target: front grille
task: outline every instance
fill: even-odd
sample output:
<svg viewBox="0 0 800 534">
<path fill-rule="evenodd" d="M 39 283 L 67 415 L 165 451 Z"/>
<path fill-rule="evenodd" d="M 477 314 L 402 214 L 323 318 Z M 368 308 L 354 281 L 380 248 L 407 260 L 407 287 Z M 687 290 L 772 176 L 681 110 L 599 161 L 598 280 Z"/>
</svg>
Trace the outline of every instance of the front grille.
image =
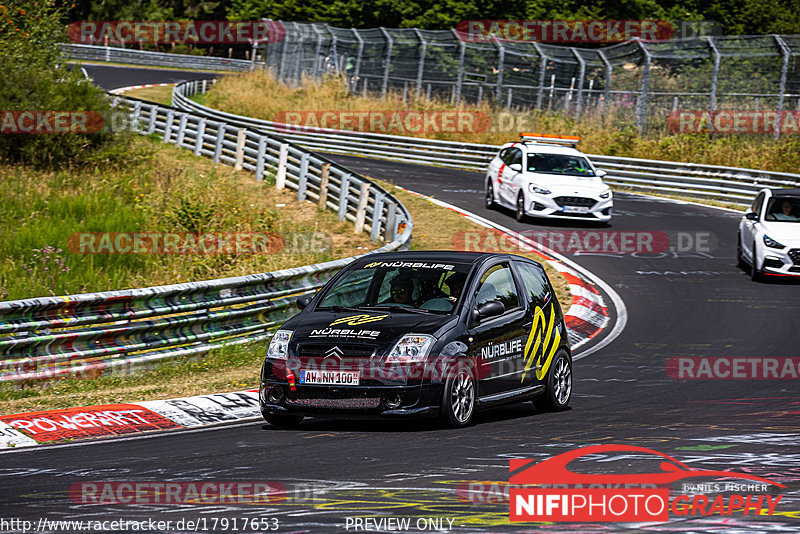
<svg viewBox="0 0 800 534">
<path fill-rule="evenodd" d="M 800 266 L 794 266 L 789 269 L 790 272 L 800 272 Z"/>
<path fill-rule="evenodd" d="M 563 196 L 554 198 L 554 200 L 558 205 L 563 206 L 573 206 L 586 207 L 590 208 L 596 204 L 595 200 L 591 198 L 581 197 Z"/>
<path fill-rule="evenodd" d="M 594 215 L 590 213 L 573 213 L 561 212 L 557 212 L 553 215 L 557 215 L 563 217 L 587 218 L 590 218 L 595 219 Z"/>
<path fill-rule="evenodd" d="M 339 343 L 328 342 L 326 343 L 300 343 L 298 346 L 298 355 L 302 358 L 322 358 L 329 356 L 329 352 L 335 347 L 339 348 L 341 358 L 371 358 L 375 350 L 375 346 L 371 345 L 354 344 L 348 343 L 339 344 Z"/>
<path fill-rule="evenodd" d="M 764 260 L 764 267 L 779 269 L 783 267 L 783 263 L 781 260 L 777 259 L 772 259 L 768 258 Z"/>
<path fill-rule="evenodd" d="M 792 260 L 794 265 L 800 265 L 800 249 L 791 249 L 788 253 L 789 256 Z"/>
<path fill-rule="evenodd" d="M 287 399 L 285 404 L 298 407 L 321 408 L 359 409 L 365 409 L 376 408 L 380 406 L 380 397 L 372 397 L 370 398 L 339 398 L 335 399 L 317 398 L 293 399 Z"/>
</svg>

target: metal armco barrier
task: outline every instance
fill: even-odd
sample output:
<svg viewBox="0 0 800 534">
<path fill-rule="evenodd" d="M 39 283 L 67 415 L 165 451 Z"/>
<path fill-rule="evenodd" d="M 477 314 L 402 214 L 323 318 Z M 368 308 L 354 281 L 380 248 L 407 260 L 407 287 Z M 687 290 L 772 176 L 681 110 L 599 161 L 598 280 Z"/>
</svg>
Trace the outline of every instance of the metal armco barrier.
<svg viewBox="0 0 800 534">
<path fill-rule="evenodd" d="M 295 296 L 317 290 L 334 274 L 360 255 L 313 265 L 253 275 L 148 288 L 0 302 L 0 381 L 20 381 L 74 376 L 91 377 L 104 372 L 122 373 L 147 367 L 172 358 L 205 352 L 213 348 L 267 339 L 268 330 L 293 315 Z M 145 135 L 157 134 L 165 141 L 227 164 L 254 171 L 259 180 L 267 173 L 275 173 L 278 185 L 296 190 L 299 199 L 313 200 L 337 213 L 340 219 L 353 221 L 356 231 L 368 231 L 373 241 L 383 238 L 386 244 L 372 252 L 403 250 L 410 245 L 413 222 L 406 207 L 385 190 L 365 178 L 281 138 L 142 101 L 116 97 L 117 106 L 123 108 L 131 129 Z"/>
<path fill-rule="evenodd" d="M 62 44 L 61 48 L 71 59 L 89 61 L 145 65 L 150 66 L 162 66 L 188 69 L 233 71 L 252 70 L 253 62 L 245 60 L 180 54 L 163 53 L 130 49 L 92 45 L 72 44 Z"/>
<path fill-rule="evenodd" d="M 194 102 L 190 97 L 209 88 L 216 80 L 196 80 L 178 84 L 173 93 L 173 104 L 178 108 L 241 127 L 257 128 L 270 132 L 279 132 L 283 137 L 303 146 L 330 153 L 358 155 L 389 160 L 449 167 L 484 172 L 490 160 L 499 150 L 498 146 L 426 139 L 413 137 L 336 130 L 298 131 L 299 127 L 226 113 Z M 622 189 L 661 192 L 722 201 L 741 206 L 749 205 L 758 190 L 764 187 L 800 187 L 800 174 L 784 173 L 742 168 L 597 155 L 588 155 L 593 162 L 609 174 L 603 179 L 608 183 Z"/>
</svg>

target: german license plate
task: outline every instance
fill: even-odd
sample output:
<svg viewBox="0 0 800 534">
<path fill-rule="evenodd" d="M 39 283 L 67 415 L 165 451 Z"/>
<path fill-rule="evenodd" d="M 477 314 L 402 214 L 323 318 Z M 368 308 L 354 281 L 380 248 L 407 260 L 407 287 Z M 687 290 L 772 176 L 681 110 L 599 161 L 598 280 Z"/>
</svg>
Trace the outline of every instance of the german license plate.
<svg viewBox="0 0 800 534">
<path fill-rule="evenodd" d="M 566 213 L 586 213 L 590 210 L 589 209 L 588 207 L 580 206 L 564 206 L 563 211 Z"/>
<path fill-rule="evenodd" d="M 336 371 L 306 370 L 300 372 L 300 383 L 310 384 L 331 385 L 359 385 L 359 372 Z"/>
</svg>

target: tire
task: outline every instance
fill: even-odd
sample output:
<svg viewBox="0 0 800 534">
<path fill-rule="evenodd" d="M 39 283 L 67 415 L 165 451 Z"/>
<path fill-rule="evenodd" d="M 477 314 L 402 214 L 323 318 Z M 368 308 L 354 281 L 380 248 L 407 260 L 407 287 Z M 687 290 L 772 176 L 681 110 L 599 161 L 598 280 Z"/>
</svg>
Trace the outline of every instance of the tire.
<svg viewBox="0 0 800 534">
<path fill-rule="evenodd" d="M 760 281 L 762 277 L 762 274 L 758 267 L 758 261 L 756 249 L 756 244 L 754 241 L 752 251 L 752 260 L 750 264 L 750 276 L 752 281 Z"/>
<path fill-rule="evenodd" d="M 474 416 L 477 392 L 474 374 L 469 365 L 461 363 L 451 368 L 445 383 L 442 401 L 440 409 L 440 419 L 445 426 L 453 428 L 461 428 L 471 424 Z"/>
<path fill-rule="evenodd" d="M 516 220 L 519 222 L 523 222 L 527 219 L 524 208 L 525 201 L 524 196 L 521 192 L 517 197 L 516 208 Z"/>
<path fill-rule="evenodd" d="M 744 269 L 747 265 L 746 261 L 745 261 L 742 253 L 741 236 L 740 234 L 737 234 L 737 268 Z"/>
<path fill-rule="evenodd" d="M 262 415 L 266 422 L 274 426 L 282 428 L 293 428 L 298 426 L 303 420 L 305 416 L 296 415 L 280 414 L 266 413 L 262 412 Z"/>
<path fill-rule="evenodd" d="M 535 402 L 536 406 L 549 411 L 562 411 L 567 409 L 570 401 L 572 389 L 572 372 L 571 361 L 565 350 L 559 350 L 556 354 L 554 358 L 545 380 L 545 391 Z"/>
<path fill-rule="evenodd" d="M 487 183 L 485 193 L 485 207 L 490 210 L 496 208 L 496 202 L 494 201 L 493 190 L 493 185 L 490 179 Z"/>
</svg>

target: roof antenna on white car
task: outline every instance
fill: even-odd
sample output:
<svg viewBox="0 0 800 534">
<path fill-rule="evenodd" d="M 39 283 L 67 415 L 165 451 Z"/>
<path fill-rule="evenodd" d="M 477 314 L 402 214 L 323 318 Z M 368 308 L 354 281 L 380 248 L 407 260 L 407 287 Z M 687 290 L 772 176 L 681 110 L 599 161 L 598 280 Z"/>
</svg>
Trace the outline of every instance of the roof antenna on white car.
<svg viewBox="0 0 800 534">
<path fill-rule="evenodd" d="M 527 132 L 521 132 L 520 135 L 523 143 L 547 143 L 563 145 L 568 145 L 574 147 L 580 142 L 580 137 L 576 136 L 552 134 L 531 133 Z"/>
</svg>

